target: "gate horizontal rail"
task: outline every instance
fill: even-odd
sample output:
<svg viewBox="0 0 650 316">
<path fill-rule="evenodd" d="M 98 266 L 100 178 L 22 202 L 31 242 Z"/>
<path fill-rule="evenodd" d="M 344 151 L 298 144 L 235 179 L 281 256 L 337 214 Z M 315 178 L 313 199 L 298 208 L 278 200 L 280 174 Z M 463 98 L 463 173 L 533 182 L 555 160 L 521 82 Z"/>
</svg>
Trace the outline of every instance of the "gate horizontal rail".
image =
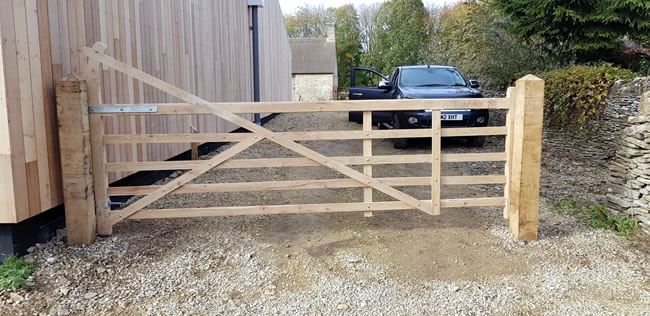
<svg viewBox="0 0 650 316">
<path fill-rule="evenodd" d="M 349 188 L 360 188 L 366 186 L 354 180 L 337 178 L 337 179 L 300 180 L 278 181 L 252 182 L 230 183 L 186 184 L 170 194 L 195 193 L 212 193 L 235 192 L 260 191 L 290 190 Z M 441 177 L 441 185 L 466 185 L 489 184 L 505 184 L 506 179 L 504 175 L 487 175 L 483 176 L 445 176 Z M 109 187 L 107 192 L 111 196 L 127 196 L 148 194 L 156 190 L 160 186 L 152 185 L 147 186 L 131 186 Z M 432 177 L 393 177 L 391 178 L 376 178 L 380 181 L 392 186 L 427 186 L 431 184 Z"/>
<path fill-rule="evenodd" d="M 220 169 L 268 168 L 297 167 L 318 167 L 323 166 L 318 163 L 306 158 L 260 158 L 256 159 L 232 159 L 214 167 Z M 106 172 L 137 171 L 174 170 L 187 170 L 192 169 L 200 165 L 201 161 L 159 161 L 137 162 L 121 162 L 105 163 Z M 423 155 L 400 155 L 366 156 L 340 156 L 331 158 L 349 166 L 356 165 L 378 165 L 401 164 L 431 163 L 432 155 L 421 154 Z M 506 152 L 498 152 L 496 153 L 473 153 L 441 154 L 441 162 L 474 162 L 497 161 L 506 161 Z"/>
<path fill-rule="evenodd" d="M 217 106 L 220 110 L 239 114 L 262 113 L 293 113 L 316 112 L 380 111 L 409 110 L 453 110 L 476 109 L 510 109 L 510 102 L 504 98 L 477 98 L 465 99 L 455 98 L 451 99 L 411 99 L 389 100 L 317 101 L 295 102 L 264 102 L 260 103 L 250 102 L 234 102 L 206 103 L 206 105 Z M 184 114 L 215 114 L 211 111 L 191 103 L 148 103 L 146 104 L 121 104 L 94 106 L 90 106 L 90 113 L 97 113 L 120 116 L 136 114 L 141 115 L 148 115 L 165 114 L 169 115 Z M 156 107 L 156 112 L 148 110 L 152 107 Z M 396 109 L 395 105 L 397 101 L 401 105 Z M 124 111 L 119 111 L 115 109 L 124 109 Z"/>
<path fill-rule="evenodd" d="M 277 132 L 277 134 L 291 139 L 297 141 L 341 140 L 379 139 L 402 138 L 431 138 L 431 131 L 428 129 L 406 129 L 404 130 L 384 130 L 362 131 L 323 131 L 301 132 Z M 205 133 L 201 134 L 191 133 L 186 134 L 112 134 L 104 136 L 103 141 L 105 144 L 158 143 L 179 143 L 202 142 L 236 142 L 245 139 L 249 133 Z M 504 126 L 497 126 L 493 127 L 477 127 L 447 128 L 441 130 L 441 137 L 495 136 L 507 135 L 507 128 Z"/>
<path fill-rule="evenodd" d="M 511 231 L 520 239 L 537 239 L 537 231 L 543 92 L 543 81 L 530 75 L 520 79 L 504 98 L 347 101 L 313 102 L 211 103 L 104 54 L 105 47 L 99 43 L 83 50 L 88 59 L 82 70 L 83 78 L 66 78 L 65 84 L 57 85 L 57 97 L 60 114 L 62 148 L 90 147 L 90 157 L 86 151 L 65 157 L 72 160 L 66 166 L 92 166 L 93 188 L 67 187 L 64 195 L 72 199 L 83 195 L 95 201 L 93 210 L 66 208 L 66 214 L 73 222 L 89 222 L 88 217 L 97 218 L 97 232 L 106 235 L 112 234 L 112 225 L 127 219 L 332 212 L 363 212 L 364 216 L 372 216 L 373 211 L 417 209 L 433 215 L 440 215 L 440 209 L 464 207 L 504 206 L 504 217 L 509 218 Z M 223 206 L 198 208 L 148 209 L 153 202 L 172 194 L 182 194 L 325 189 L 338 189 L 363 188 L 362 202 L 282 205 Z M 105 118 L 126 116 L 195 115 L 217 115 L 249 131 L 245 133 L 174 133 L 110 134 L 104 129 Z M 257 113 L 363 112 L 362 130 L 275 132 L 254 124 L 236 114 Z M 128 144 L 190 143 L 194 145 L 209 142 L 232 143 L 230 147 L 205 160 L 177 161 L 129 161 L 109 160 L 106 147 Z M 100 63 L 177 97 L 186 103 L 102 105 L 99 85 Z M 214 183 L 194 183 L 197 177 L 213 169 L 276 168 L 290 167 L 326 167 L 348 178 Z M 441 110 L 502 109 L 507 111 L 506 126 L 441 128 Z M 431 128 L 404 130 L 372 130 L 372 111 L 432 111 Z M 471 137 L 475 136 L 505 136 L 505 150 L 501 152 L 441 153 L 441 142 L 443 137 Z M 184 170 L 181 175 L 162 185 L 112 187 L 108 185 L 108 173 L 157 170 Z M 390 138 L 431 138 L 432 154 L 372 155 L 372 140 Z M 363 155 L 329 157 L 301 145 L 298 141 L 317 141 L 362 140 Z M 442 163 L 483 162 L 505 162 L 504 174 L 442 176 Z M 442 187 L 479 184 L 505 185 L 503 196 L 472 198 L 441 198 Z M 237 159 L 233 157 L 261 141 L 271 141 L 303 157 Z M 431 176 L 373 177 L 373 165 L 431 164 Z M 394 188 L 407 186 L 430 186 L 431 198 L 427 200 L 418 199 Z M 110 196 L 134 196 L 139 197 L 115 212 L 109 208 Z M 87 240 L 88 228 L 72 227 L 69 236 L 72 243 Z M 382 192 L 394 201 L 373 201 L 373 191 Z M 94 195 L 82 194 L 78 190 L 91 190 Z M 364 166 L 361 172 L 350 166 Z M 85 230 L 86 234 L 78 234 L 76 230 Z"/>
<path fill-rule="evenodd" d="M 285 205 L 249 206 L 227 207 L 199 208 L 167 209 L 145 209 L 135 214 L 130 218 L 137 219 L 148 219 L 192 217 L 231 216 L 254 215 L 267 215 L 309 213 L 350 212 L 373 211 L 386 211 L 409 210 L 414 208 L 402 202 L 396 201 L 390 201 L 388 202 L 356 203 L 301 204 Z M 501 197 L 493 197 L 489 198 L 453 199 L 441 199 L 441 208 L 483 207 L 494 206 L 505 206 L 505 198 Z M 421 200 L 422 203 L 431 203 L 431 200 Z"/>
</svg>

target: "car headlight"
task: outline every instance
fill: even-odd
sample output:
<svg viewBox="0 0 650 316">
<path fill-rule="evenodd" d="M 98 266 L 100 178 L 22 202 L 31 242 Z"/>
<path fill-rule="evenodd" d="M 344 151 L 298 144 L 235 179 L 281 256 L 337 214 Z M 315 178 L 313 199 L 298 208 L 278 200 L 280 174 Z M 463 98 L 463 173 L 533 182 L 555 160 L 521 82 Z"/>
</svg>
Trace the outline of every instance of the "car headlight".
<svg viewBox="0 0 650 316">
<path fill-rule="evenodd" d="M 418 121 L 419 120 L 415 117 L 409 117 L 408 120 L 409 123 L 412 124 L 416 124 Z"/>
<path fill-rule="evenodd" d="M 477 123 L 481 124 L 485 123 L 485 117 L 481 117 L 483 116 L 479 117 L 476 120 Z"/>
</svg>

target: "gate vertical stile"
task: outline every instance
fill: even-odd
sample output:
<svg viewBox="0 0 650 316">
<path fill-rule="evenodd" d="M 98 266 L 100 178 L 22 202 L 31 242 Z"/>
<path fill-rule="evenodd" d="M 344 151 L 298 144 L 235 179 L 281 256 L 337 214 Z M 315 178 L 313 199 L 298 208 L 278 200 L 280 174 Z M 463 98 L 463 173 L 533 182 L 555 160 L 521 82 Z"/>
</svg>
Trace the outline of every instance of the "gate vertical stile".
<svg viewBox="0 0 650 316">
<path fill-rule="evenodd" d="M 512 143 L 514 124 L 513 125 L 515 103 L 514 102 L 515 91 L 516 87 L 510 87 L 507 89 L 506 98 L 510 103 L 510 107 L 507 111 L 505 125 L 506 123 L 507 133 L 505 137 L 505 147 L 506 159 L 505 163 L 504 172 L 506 179 L 506 183 L 504 187 L 504 197 L 505 203 L 503 211 L 503 218 L 508 220 L 509 216 L 509 187 L 511 174 L 512 154 Z"/>
<path fill-rule="evenodd" d="M 103 137 L 105 133 L 104 117 L 96 114 L 90 114 L 91 152 L 92 162 L 93 184 L 95 195 L 95 208 L 97 224 L 97 234 L 101 236 L 107 236 L 112 235 L 112 226 L 109 216 L 110 209 L 108 191 L 109 182 L 107 173 L 105 167 L 106 161 L 106 149 L 103 143 Z M 102 101 L 100 82 L 101 66 L 99 62 L 85 56 L 82 59 L 81 67 L 82 77 L 87 81 L 88 91 L 88 102 L 90 106 L 101 105 Z M 102 43 L 95 43 L 92 48 L 103 54 L 107 47 Z"/>
<path fill-rule="evenodd" d="M 364 159 L 369 160 L 372 155 L 372 139 L 368 138 L 363 138 L 363 153 Z M 368 132 L 372 131 L 372 112 L 366 110 L 363 114 L 363 131 Z M 373 187 L 364 187 L 364 203 L 368 203 L 368 208 L 370 205 L 373 201 Z M 372 177 L 372 165 L 367 164 L 363 166 L 363 171 L 366 176 Z M 372 211 L 364 212 L 364 217 L 372 217 L 373 215 Z"/>
<path fill-rule="evenodd" d="M 432 176 L 431 189 L 432 215 L 439 215 L 441 207 L 440 203 L 441 197 L 441 110 L 433 110 L 431 115 L 432 119 L 431 125 L 432 127 L 432 141 L 431 152 Z"/>
</svg>

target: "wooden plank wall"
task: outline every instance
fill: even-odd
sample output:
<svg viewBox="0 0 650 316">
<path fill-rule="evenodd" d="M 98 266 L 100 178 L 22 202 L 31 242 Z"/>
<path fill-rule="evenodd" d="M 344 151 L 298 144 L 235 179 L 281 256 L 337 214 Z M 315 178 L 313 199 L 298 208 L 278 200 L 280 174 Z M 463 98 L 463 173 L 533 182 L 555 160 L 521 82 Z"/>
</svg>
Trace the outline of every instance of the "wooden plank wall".
<svg viewBox="0 0 650 316">
<path fill-rule="evenodd" d="M 2 37 L 0 63 L 0 182 L 0 223 L 14 223 L 33 216 L 62 203 L 54 91 L 54 81 L 68 74 L 79 72 L 81 57 L 80 48 L 101 40 L 108 45 L 107 54 L 194 93 L 209 101 L 252 101 L 250 13 L 244 0 L 3 0 L 0 4 L 0 33 Z M 277 0 L 266 0 L 264 8 L 260 9 L 261 93 L 263 101 L 291 100 L 291 54 L 281 11 Z M 106 133 L 170 133 L 189 132 L 193 127 L 202 132 L 223 132 L 232 130 L 235 126 L 212 116 L 171 116 L 160 116 L 115 118 L 106 122 Z M 176 102 L 174 98 L 112 70 L 104 69 L 102 76 L 103 104 L 125 103 Z M 146 144 L 142 145 L 116 145 L 108 149 L 108 162 L 163 160 L 189 149 L 189 144 Z M 127 174 L 111 174 L 113 181 Z"/>
</svg>

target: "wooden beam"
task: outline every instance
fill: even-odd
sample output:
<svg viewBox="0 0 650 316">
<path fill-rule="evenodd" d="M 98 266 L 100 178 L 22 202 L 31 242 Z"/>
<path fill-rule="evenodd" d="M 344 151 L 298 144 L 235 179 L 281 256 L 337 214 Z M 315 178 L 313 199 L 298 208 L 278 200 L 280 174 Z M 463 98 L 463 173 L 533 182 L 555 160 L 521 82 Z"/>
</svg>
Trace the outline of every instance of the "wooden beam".
<svg viewBox="0 0 650 316">
<path fill-rule="evenodd" d="M 317 101 L 295 102 L 235 102 L 215 103 L 205 102 L 208 107 L 219 107 L 222 111 L 241 114 L 246 114 L 259 112 L 264 113 L 293 113 L 316 112 L 380 111 L 409 110 L 450 110 L 473 109 L 508 109 L 510 105 L 505 98 L 486 98 L 478 99 L 472 98 L 458 99 L 411 99 L 389 100 Z M 157 114 L 213 114 L 209 109 L 196 107 L 192 101 L 187 103 L 149 103 L 145 106 L 157 106 Z M 144 104 L 114 104 L 112 105 L 103 105 L 97 108 L 105 109 L 110 107 L 121 108 L 140 108 Z M 117 116 L 134 114 L 127 112 L 110 113 Z M 150 115 L 154 113 L 145 113 L 142 115 Z"/>
<path fill-rule="evenodd" d="M 68 243 L 72 245 L 87 244 L 94 243 L 96 236 L 96 224 L 91 167 L 90 134 L 88 116 L 88 104 L 86 82 L 74 76 L 69 76 L 55 82 L 59 132 L 60 153 L 62 158 L 62 176 L 63 182 L 67 239 Z"/>
<path fill-rule="evenodd" d="M 402 138 L 427 138 L 431 137 L 431 133 L 429 129 L 404 129 L 400 130 L 341 131 L 292 132 L 276 132 L 276 134 L 289 138 L 295 141 L 336 140 L 379 139 Z M 236 142 L 246 138 L 251 133 L 204 133 L 200 134 L 120 134 L 104 135 L 104 144 L 161 143 L 190 143 L 197 142 L 201 143 L 210 142 Z M 499 127 L 477 127 L 455 128 L 443 128 L 441 132 L 441 137 L 478 136 L 495 136 L 507 134 L 507 129 L 504 125 Z"/>
<path fill-rule="evenodd" d="M 174 209 L 149 209 L 143 210 L 133 215 L 130 219 L 178 218 L 187 217 L 237 216 L 246 215 L 300 214 L 317 213 L 352 212 L 407 210 L 414 208 L 400 201 L 392 201 L 390 202 L 356 203 L 305 204 L 291 205 L 238 206 L 230 207 L 196 208 Z M 504 202 L 503 197 L 492 197 L 490 198 L 456 199 L 451 199 L 441 200 L 441 208 L 447 208 L 477 207 L 498 206 L 503 206 Z M 422 200 L 421 203 L 431 203 L 427 200 Z"/>
<path fill-rule="evenodd" d="M 506 98 L 512 103 L 511 109 L 507 111 L 506 120 L 506 127 L 508 132 L 505 138 L 505 146 L 506 160 L 504 170 L 505 175 L 506 179 L 510 179 L 512 156 L 512 141 L 514 125 L 513 119 L 514 115 L 513 111 L 515 102 L 515 87 L 510 87 L 507 89 Z M 509 180 L 507 180 L 504 190 L 504 196 L 508 202 L 509 186 Z M 508 219 L 509 215 L 508 207 L 508 203 L 506 203 L 503 210 L 503 215 L 504 219 Z"/>
<path fill-rule="evenodd" d="M 194 104 L 196 108 L 201 108 L 250 131 L 325 166 L 360 182 L 364 183 L 394 198 L 404 202 L 413 207 L 427 213 L 430 213 L 430 205 L 425 204 L 411 196 L 382 183 L 355 170 L 335 160 L 329 158 L 302 145 L 301 145 L 290 139 L 277 134 L 263 127 L 249 121 L 231 112 L 224 111 L 223 107 L 217 104 L 212 104 L 191 93 L 143 72 L 113 58 L 102 54 L 89 48 L 85 48 L 84 51 L 88 57 L 92 58 L 110 67 L 136 79 L 140 80 L 148 84 L 174 96 L 186 102 Z"/>
<path fill-rule="evenodd" d="M 431 190 L 432 215 L 440 215 L 441 184 L 440 178 L 441 178 L 441 136 L 441 132 L 442 128 L 440 111 L 432 111 L 432 126 L 431 130 L 432 138 L 432 144 L 431 153 L 432 157 L 431 164 L 432 173 Z"/>
<path fill-rule="evenodd" d="M 103 137 L 105 134 L 105 126 L 104 117 L 97 115 L 90 115 L 90 122 L 91 148 L 93 181 L 93 186 L 95 197 L 95 209 L 97 224 L 97 234 L 101 236 L 108 236 L 112 235 L 112 226 L 109 215 L 110 209 L 107 188 L 109 184 L 108 175 L 105 167 L 107 159 L 106 156 L 106 149 L 102 142 Z M 98 62 L 85 57 L 82 60 L 80 67 L 82 77 L 86 80 L 88 89 L 88 98 L 89 104 L 94 105 L 101 104 L 102 98 L 100 84 L 100 77 L 101 67 Z M 106 46 L 101 43 L 97 43 L 94 47 L 97 51 L 105 52 Z"/>
<path fill-rule="evenodd" d="M 173 191 L 171 194 L 204 193 L 240 192 L 263 191 L 290 190 L 323 189 L 356 188 L 368 187 L 356 181 L 351 179 L 320 179 L 316 180 L 300 180 L 278 181 L 252 182 L 230 183 L 200 184 L 186 184 Z M 505 177 L 502 175 L 487 175 L 485 176 L 443 176 L 440 181 L 442 185 L 466 185 L 489 184 L 505 184 Z M 119 196 L 142 195 L 150 194 L 161 186 L 155 185 L 150 186 L 137 186 L 109 187 L 108 192 L 109 196 Z M 392 186 L 422 186 L 431 184 L 431 177 L 392 177 L 390 178 L 377 178 L 377 180 Z"/>
<path fill-rule="evenodd" d="M 544 81 L 532 75 L 527 75 L 516 82 L 512 143 L 512 152 L 508 199 L 510 229 L 519 240 L 536 240 L 538 236 L 538 224 L 539 202 L 541 158 L 541 149 L 543 122 Z"/>
<path fill-rule="evenodd" d="M 317 167 L 322 165 L 307 158 L 261 158 L 259 159 L 232 159 L 216 167 L 220 169 L 256 168 L 305 167 Z M 183 161 L 164 161 L 142 162 L 128 162 L 106 163 L 106 172 L 135 171 L 176 170 L 189 170 L 201 162 L 185 160 Z M 347 156 L 329 157 L 347 165 L 361 165 L 370 164 L 374 165 L 395 164 L 431 163 L 431 155 L 421 154 L 423 155 L 391 155 L 373 156 L 368 158 L 361 156 Z M 442 154 L 441 158 L 444 163 L 456 162 L 505 161 L 505 153 L 456 153 L 454 154 Z"/>
<path fill-rule="evenodd" d="M 367 111 L 363 113 L 363 132 L 368 132 L 372 131 L 372 112 Z M 372 157 L 372 139 L 363 139 L 363 155 L 365 159 Z M 364 203 L 372 203 L 373 199 L 373 189 L 370 187 L 364 187 L 363 193 L 364 199 Z M 363 171 L 366 176 L 373 177 L 372 164 L 363 164 Z M 364 212 L 364 217 L 372 217 L 373 215 L 371 211 Z"/>
</svg>

